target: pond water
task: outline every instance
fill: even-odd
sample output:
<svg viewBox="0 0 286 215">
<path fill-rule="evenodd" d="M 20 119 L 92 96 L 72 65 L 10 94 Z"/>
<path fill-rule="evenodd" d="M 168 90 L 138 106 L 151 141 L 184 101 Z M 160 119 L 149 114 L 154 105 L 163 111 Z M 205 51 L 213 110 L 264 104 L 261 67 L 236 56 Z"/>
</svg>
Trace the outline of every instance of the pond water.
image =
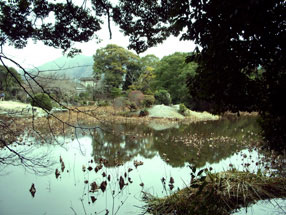
<svg viewBox="0 0 286 215">
<path fill-rule="evenodd" d="M 57 142 L 50 144 L 35 143 L 31 138 L 22 140 L 22 144 L 12 145 L 10 149 L 18 152 L 21 157 L 7 149 L 0 150 L 0 158 L 5 158 L 1 164 L 0 183 L 0 214 L 121 214 L 140 214 L 144 212 L 142 199 L 143 191 L 156 196 L 166 196 L 184 187 L 190 183 L 190 165 L 199 168 L 212 168 L 214 172 L 225 171 L 231 168 L 256 172 L 259 169 L 264 170 L 264 155 L 259 153 L 250 146 L 261 140 L 255 118 L 245 117 L 238 119 L 196 123 L 189 125 L 185 125 L 174 122 L 167 124 L 159 124 L 151 121 L 149 125 L 119 124 L 101 125 L 96 129 L 88 129 L 77 131 L 75 136 L 57 138 Z M 246 211 L 242 210 L 235 214 L 273 214 L 277 209 L 264 201 Z M 171 177 L 175 182 L 170 183 Z"/>
</svg>

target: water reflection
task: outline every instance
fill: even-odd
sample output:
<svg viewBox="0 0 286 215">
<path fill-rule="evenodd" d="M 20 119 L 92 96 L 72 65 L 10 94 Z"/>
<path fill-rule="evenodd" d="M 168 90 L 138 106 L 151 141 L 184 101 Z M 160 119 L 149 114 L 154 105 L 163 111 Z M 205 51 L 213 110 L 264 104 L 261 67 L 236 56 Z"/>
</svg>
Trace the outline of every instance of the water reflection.
<svg viewBox="0 0 286 215">
<path fill-rule="evenodd" d="M 46 150 L 38 149 L 42 146 L 33 145 L 32 143 L 26 143 L 25 140 L 21 143 L 17 142 L 11 145 L 7 145 L 3 146 L 0 150 L 0 169 L 2 174 L 4 174 L 6 168 L 10 166 L 18 166 L 23 167 L 26 171 L 31 172 L 37 175 L 49 175 L 52 171 L 51 166 L 53 166 L 56 162 L 52 159 L 50 150 Z"/>
<path fill-rule="evenodd" d="M 130 124 L 118 125 L 115 124 L 107 127 L 102 125 L 103 129 L 97 129 L 93 138 L 92 144 L 93 148 L 93 152 L 94 160 L 98 160 L 101 158 L 108 160 L 108 166 L 113 167 L 118 165 L 123 164 L 138 155 L 140 155 L 146 158 L 151 158 L 155 156 L 156 152 L 153 146 L 154 144 L 154 138 L 152 133 L 152 129 L 142 125 L 135 126 Z"/>
<path fill-rule="evenodd" d="M 166 125 L 162 126 L 158 129 L 154 130 L 154 125 L 147 127 L 143 125 L 115 124 L 107 126 L 101 126 L 104 130 L 97 129 L 93 137 L 93 151 L 94 159 L 104 158 L 109 161 L 110 167 L 125 163 L 138 155 L 148 158 L 152 158 L 158 153 L 160 157 L 173 167 L 183 167 L 187 162 L 198 167 L 203 167 L 207 163 L 216 163 L 225 158 L 245 148 L 251 143 L 257 142 L 259 139 L 257 123 L 255 118 L 247 117 L 239 119 L 215 121 L 206 123 L 197 123 L 189 125 L 171 126 Z"/>
<path fill-rule="evenodd" d="M 220 171 L 230 164 L 240 159 L 239 155 L 231 156 L 237 151 L 242 151 L 244 155 L 248 144 L 259 140 L 255 118 L 242 118 L 238 120 L 226 120 L 188 125 L 173 123 L 169 125 L 156 125 L 152 124 L 148 126 L 140 125 L 123 124 L 101 125 L 99 129 L 84 133 L 79 132 L 74 140 L 66 138 L 64 146 L 46 144 L 35 146 L 26 145 L 14 147 L 12 149 L 34 149 L 35 153 L 27 154 L 36 158 L 39 154 L 48 152 L 51 172 L 44 177 L 39 176 L 33 173 L 28 173 L 18 166 L 6 166 L 7 172 L 12 172 L 9 175 L 5 174 L 1 176 L 0 191 L 0 214 L 19 214 L 23 213 L 30 214 L 95 214 L 133 214 L 138 214 L 143 211 L 133 206 L 142 206 L 141 196 L 142 190 L 157 196 L 167 195 L 187 185 L 190 180 L 190 169 L 186 166 L 190 164 L 195 165 L 199 168 L 210 164 L 219 163 L 214 165 L 215 170 Z M 0 150 L 0 158 L 5 156 L 5 150 Z M 172 187 L 168 186 L 171 181 Z M 42 157 L 43 161 L 48 159 Z M 14 207 L 15 203 L 18 207 Z"/>
</svg>

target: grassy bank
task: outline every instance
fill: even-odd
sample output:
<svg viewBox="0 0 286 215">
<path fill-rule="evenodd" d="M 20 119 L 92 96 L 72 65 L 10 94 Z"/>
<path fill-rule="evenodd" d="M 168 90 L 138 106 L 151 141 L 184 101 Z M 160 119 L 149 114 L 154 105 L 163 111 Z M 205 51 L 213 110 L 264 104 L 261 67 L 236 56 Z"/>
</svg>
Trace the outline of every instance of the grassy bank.
<svg viewBox="0 0 286 215">
<path fill-rule="evenodd" d="M 146 203 L 146 212 L 153 214 L 168 214 L 201 215 L 201 214 L 208 215 L 218 214 L 223 215 L 228 215 L 243 207 L 249 206 L 259 200 L 263 200 L 275 198 L 286 198 L 286 179 L 278 177 L 269 177 L 247 172 L 229 171 L 213 174 L 207 171 L 206 176 L 202 176 L 192 182 L 190 186 L 178 191 L 171 195 L 164 198 L 157 198 L 149 194 L 145 193 L 144 200 Z"/>
</svg>

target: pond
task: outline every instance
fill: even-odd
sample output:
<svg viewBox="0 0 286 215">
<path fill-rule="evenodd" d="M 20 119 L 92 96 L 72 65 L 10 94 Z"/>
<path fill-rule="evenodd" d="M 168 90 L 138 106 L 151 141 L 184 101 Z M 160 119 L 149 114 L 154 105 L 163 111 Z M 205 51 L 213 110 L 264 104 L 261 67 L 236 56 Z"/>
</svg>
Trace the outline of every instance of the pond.
<svg viewBox="0 0 286 215">
<path fill-rule="evenodd" d="M 94 129 L 87 127 L 83 130 L 78 130 L 76 134 L 68 137 L 57 137 L 57 141 L 51 144 L 43 144 L 34 140 L 30 137 L 23 137 L 22 143 L 10 146 L 10 150 L 6 149 L 0 150 L 0 158 L 5 158 L 1 164 L 0 185 L 0 214 L 142 214 L 144 210 L 143 193 L 146 192 L 156 196 L 166 196 L 184 187 L 190 183 L 190 166 L 195 166 L 199 169 L 209 168 L 214 172 L 225 171 L 231 168 L 256 172 L 265 170 L 265 165 L 268 161 L 262 153 L 255 149 L 255 145 L 260 141 L 259 131 L 255 117 L 242 117 L 238 119 L 201 122 L 187 125 L 176 122 L 161 124 L 155 121 L 151 122 L 147 125 L 121 124 L 103 124 Z M 243 209 L 235 214 L 271 214 L 272 210 L 278 211 L 275 207 L 265 210 L 264 207 L 271 205 L 264 202 L 251 208 L 247 212 Z M 11 153 L 11 149 L 19 153 L 20 154 Z"/>
</svg>

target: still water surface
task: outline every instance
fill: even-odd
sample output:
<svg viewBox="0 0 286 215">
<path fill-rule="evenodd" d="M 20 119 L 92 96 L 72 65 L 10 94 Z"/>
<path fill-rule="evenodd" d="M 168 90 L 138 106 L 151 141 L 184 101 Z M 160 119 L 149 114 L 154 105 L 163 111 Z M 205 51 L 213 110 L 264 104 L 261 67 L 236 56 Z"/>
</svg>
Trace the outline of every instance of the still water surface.
<svg viewBox="0 0 286 215">
<path fill-rule="evenodd" d="M 249 147 L 260 140 L 259 133 L 255 118 L 241 118 L 234 120 L 223 120 L 211 122 L 203 122 L 190 125 L 181 125 L 175 122 L 163 125 L 152 122 L 148 126 L 124 124 L 102 125 L 91 133 L 78 131 L 77 138 L 70 137 L 68 138 L 58 137 L 58 141 L 63 144 L 31 144 L 24 140 L 22 145 L 13 146 L 12 149 L 16 150 L 31 159 L 36 161 L 36 165 L 31 165 L 25 168 L 19 162 L 18 156 L 12 156 L 8 149 L 0 151 L 0 157 L 6 157 L 5 164 L 1 164 L 0 183 L 0 214 L 38 214 L 139 214 L 143 212 L 142 191 L 157 196 L 165 196 L 188 185 L 190 181 L 190 172 L 189 164 L 198 168 L 212 168 L 214 172 L 225 171 L 231 168 L 242 170 L 247 169 L 254 172 L 264 167 L 258 162 L 265 156 Z M 262 202 L 247 211 L 243 210 L 235 214 L 272 214 L 278 210 L 266 202 Z M 33 183 L 36 190 L 34 198 L 29 191 Z M 171 176 L 174 180 L 174 189 L 169 183 Z M 162 184 L 162 178 L 166 180 L 166 184 Z"/>
</svg>

